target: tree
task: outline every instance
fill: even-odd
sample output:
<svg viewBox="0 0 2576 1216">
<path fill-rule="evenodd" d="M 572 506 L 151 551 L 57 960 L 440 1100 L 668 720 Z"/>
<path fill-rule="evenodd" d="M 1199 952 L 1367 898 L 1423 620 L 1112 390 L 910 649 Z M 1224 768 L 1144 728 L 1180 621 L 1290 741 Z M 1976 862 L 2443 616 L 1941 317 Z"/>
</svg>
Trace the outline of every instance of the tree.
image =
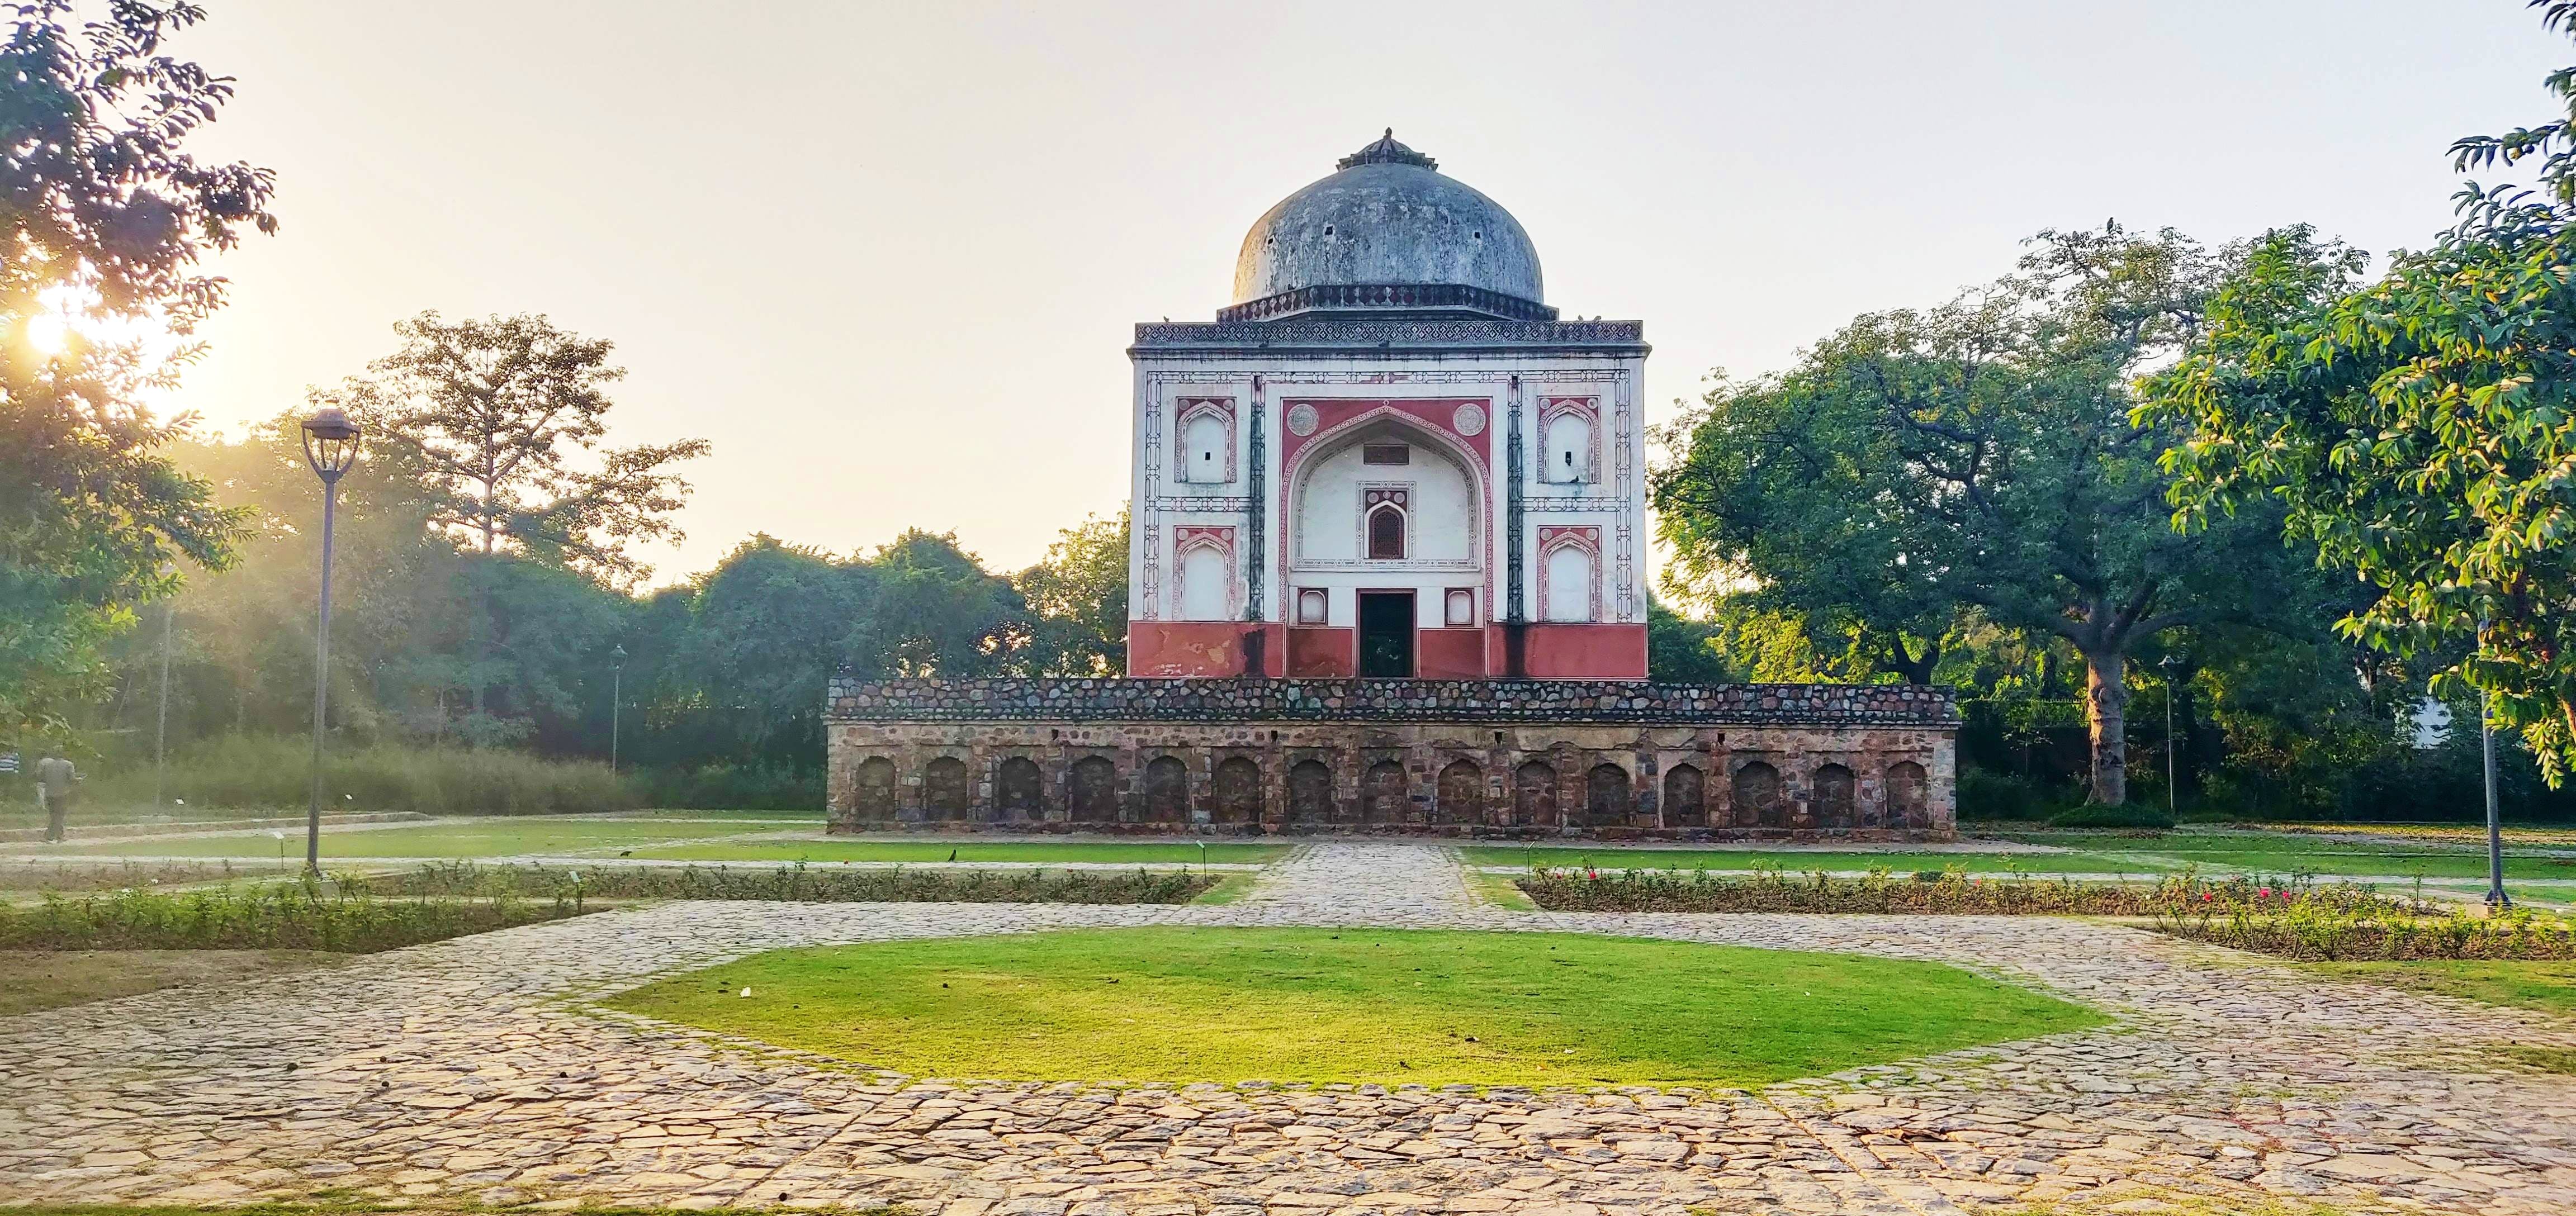
<svg viewBox="0 0 2576 1216">
<path fill-rule="evenodd" d="M 1811 636 L 1846 636 L 1881 669 L 1928 680 L 1942 640 L 1972 613 L 1996 626 L 2058 638 L 2085 662 L 2092 800 L 2125 802 L 2126 659 L 2137 646 L 2167 630 L 2217 621 L 2262 619 L 2265 594 L 2292 566 L 2269 522 L 2250 518 L 2184 538 L 2169 527 L 2158 460 L 2171 434 L 2130 419 L 2135 377 L 2194 338 L 2205 302 L 2228 262 L 2170 230 L 2146 237 L 2110 224 L 2097 231 L 2041 232 L 2014 274 L 1938 308 L 1867 314 L 1805 354 L 1792 371 L 1748 386 L 1722 383 L 1671 433 L 1673 456 L 1653 481 L 1663 529 L 1688 570 L 1748 581 L 1774 607 L 1808 614 Z"/>
<path fill-rule="evenodd" d="M 1904 459 L 1895 434 L 1880 425 L 1878 410 L 1854 408 L 1843 366 L 1812 365 L 1783 376 L 1748 382 L 1716 377 L 1699 407 L 1659 432 L 1657 439 L 1684 458 L 1660 470 L 1652 484 L 1660 529 L 1674 556 L 1665 581 L 1716 610 L 1722 602 L 1733 616 L 1795 616 L 1810 641 L 1848 638 L 1850 676 L 1893 673 L 1916 685 L 1929 684 L 1958 602 L 1927 564 L 1908 564 L 1908 535 L 1918 524 L 1878 481 Z"/>
<path fill-rule="evenodd" d="M 1080 676 L 1116 675 L 1125 672 L 1128 607 L 1129 515 L 1123 508 L 1114 520 L 1090 516 L 1074 528 L 1063 529 L 1042 560 L 1019 574 L 1013 581 L 1037 619 L 1036 668 L 1052 674 Z"/>
<path fill-rule="evenodd" d="M 2301 226 L 2268 233 L 2212 302 L 2206 335 L 2188 357 L 2156 381 L 2137 415 L 2143 425 L 2179 428 L 2186 438 L 2167 455 L 2178 524 L 2191 530 L 2219 529 L 2244 512 L 2282 505 L 2285 533 L 2379 593 L 2338 623 L 2345 635 L 2385 652 L 2432 661 L 2437 692 L 2484 694 L 2494 722 L 2520 730 L 2554 786 L 2576 759 L 2576 375 L 2576 101 L 2576 66 L 2548 77 L 2564 116 L 2501 136 L 2463 138 L 2452 149 L 2462 171 L 2538 160 L 2538 191 L 2467 184 L 2458 196 L 2458 222 L 2425 251 L 2398 254 L 2380 281 L 2360 287 L 2361 257 Z M 2576 0 L 2534 0 L 2547 30 L 2576 36 Z"/>
<path fill-rule="evenodd" d="M 1726 683 L 1740 677 L 1719 648 L 1720 626 L 1684 616 L 1665 605 L 1659 597 L 1648 598 L 1648 672 L 1654 681 L 1673 683 Z"/>
<path fill-rule="evenodd" d="M 865 612 L 874 579 L 865 562 L 845 563 L 820 550 L 788 545 L 764 534 L 747 539 L 721 562 L 680 591 L 689 605 L 664 678 L 655 685 L 656 727 L 671 727 L 684 718 L 707 715 L 697 748 L 742 765 L 769 763 L 795 771 L 817 767 L 823 759 L 822 715 L 826 680 L 847 660 L 851 632 Z"/>
<path fill-rule="evenodd" d="M 609 364 L 610 342 L 578 337 L 533 314 L 449 322 L 430 310 L 394 326 L 403 346 L 339 388 L 313 394 L 317 403 L 338 404 L 361 418 L 420 472 L 437 499 L 436 523 L 460 536 L 480 559 L 469 566 L 472 638 L 465 679 L 470 701 L 469 735 L 481 739 L 502 729 L 487 710 L 486 690 L 498 681 L 493 597 L 496 556 L 509 552 L 613 585 L 631 585 L 650 571 L 628 548 L 635 541 L 680 538 L 671 516 L 685 501 L 689 486 L 670 466 L 709 451 L 704 439 L 612 449 L 601 446 L 612 404 L 605 390 L 625 373 Z"/>
<path fill-rule="evenodd" d="M 953 534 L 935 534 L 911 528 L 877 550 L 869 563 L 874 583 L 845 648 L 852 669 L 863 675 L 955 678 L 1024 673 L 1035 649 L 1036 627 L 1023 597 L 1008 579 L 988 573 L 975 556 L 959 548 Z"/>
<path fill-rule="evenodd" d="M 238 517 L 213 505 L 207 484 L 180 472 L 160 450 L 182 433 L 186 420 L 159 422 L 137 400 L 143 390 L 168 384 L 193 347 L 158 356 L 141 341 L 101 337 L 125 328 L 152 328 L 183 336 L 223 302 L 223 279 L 197 271 L 201 255 L 234 246 L 245 228 L 273 232 L 270 174 L 245 163 L 204 164 L 184 148 L 232 96 L 232 81 L 170 55 L 166 40 L 204 17 L 196 6 L 125 0 L 76 30 L 68 0 L 19 3 L 0 61 L 0 297 L 0 732 L 16 735 L 62 734 L 68 709 L 102 690 L 102 646 L 132 620 L 132 604 L 170 593 L 178 579 L 164 568 L 182 559 L 213 568 L 227 563 Z"/>
</svg>

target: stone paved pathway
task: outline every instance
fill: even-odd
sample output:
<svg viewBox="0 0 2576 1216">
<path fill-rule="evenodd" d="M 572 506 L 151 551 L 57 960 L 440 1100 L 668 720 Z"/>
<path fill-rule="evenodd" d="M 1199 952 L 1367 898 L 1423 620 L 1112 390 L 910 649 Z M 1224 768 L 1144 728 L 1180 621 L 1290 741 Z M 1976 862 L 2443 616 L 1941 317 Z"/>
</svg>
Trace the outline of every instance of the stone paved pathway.
<svg viewBox="0 0 2576 1216">
<path fill-rule="evenodd" d="M 1690 1206 L 1728 1212 L 1948 1213 L 1992 1204 L 2061 1201 L 2076 1209 L 2158 1210 L 2148 1197 L 2201 1196 L 2223 1213 L 2289 1195 L 2357 1211 L 2576 1212 L 2576 1078 L 2521 1074 L 2496 1063 L 2500 1044 L 2576 1045 L 2576 1022 L 2355 985 L 2318 983 L 2242 955 L 2087 922 L 2034 918 L 1554 915 L 1503 911 L 1476 901 L 1448 849 L 1416 843 L 1318 843 L 1301 847 L 1240 903 L 1214 908 L 676 903 L 391 952 L 322 973 L 178 990 L 0 1020 L 0 1200 L 222 1202 L 335 1189 L 421 1198 L 719 1205 L 900 1203 L 937 1216 L 1383 1216 L 1438 1212 L 1584 1216 L 1680 1216 Z M 652 976 L 783 945 L 1083 926 L 1286 923 L 1415 925 L 1609 932 L 1946 960 L 2056 991 L 2121 1014 L 2115 1027 L 1922 1059 L 1748 1093 L 998 1085 L 868 1076 L 670 1026 L 586 1010 L 579 1002 Z"/>
</svg>

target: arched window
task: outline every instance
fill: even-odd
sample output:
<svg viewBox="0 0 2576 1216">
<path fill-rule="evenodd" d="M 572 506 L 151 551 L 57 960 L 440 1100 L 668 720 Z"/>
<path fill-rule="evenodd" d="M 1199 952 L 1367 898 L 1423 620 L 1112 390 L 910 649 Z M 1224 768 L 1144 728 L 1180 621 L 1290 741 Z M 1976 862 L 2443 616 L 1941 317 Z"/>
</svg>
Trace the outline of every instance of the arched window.
<svg viewBox="0 0 2576 1216">
<path fill-rule="evenodd" d="M 1580 544 L 1565 543 L 1548 550 L 1544 566 L 1546 583 L 1544 607 L 1546 620 L 1552 622 L 1590 622 L 1593 618 L 1595 565 L 1592 553 Z"/>
<path fill-rule="evenodd" d="M 1320 824 L 1332 818 L 1334 798 L 1332 776 L 1329 768 L 1320 761 L 1309 759 L 1299 761 L 1291 767 L 1288 777 L 1289 818 L 1291 822 L 1303 824 Z"/>
<path fill-rule="evenodd" d="M 1752 761 L 1736 770 L 1732 779 L 1733 824 L 1739 827 L 1786 827 L 1778 770 L 1762 761 Z"/>
<path fill-rule="evenodd" d="M 1073 821 L 1090 823 L 1112 822 L 1118 819 L 1115 788 L 1116 776 L 1114 763 L 1105 757 L 1089 756 L 1075 762 L 1070 773 L 1069 808 Z"/>
<path fill-rule="evenodd" d="M 1452 762 L 1441 770 L 1437 784 L 1438 811 L 1443 822 L 1455 824 L 1476 824 L 1484 822 L 1485 785 L 1481 769 L 1474 762 L 1462 759 Z"/>
<path fill-rule="evenodd" d="M 1365 773 L 1361 822 L 1369 824 L 1399 824 L 1409 822 L 1412 818 L 1405 771 L 1401 764 L 1388 759 L 1372 765 Z"/>
<path fill-rule="evenodd" d="M 1569 410 L 1554 416 L 1548 423 L 1544 435 L 1545 460 L 1540 478 L 1546 482 L 1570 483 L 1588 480 L 1591 472 L 1592 421 L 1580 411 Z"/>
<path fill-rule="evenodd" d="M 1224 418 L 1212 408 L 1190 414 L 1182 428 L 1182 446 L 1176 471 L 1177 480 L 1188 483 L 1221 484 L 1231 481 L 1228 427 Z"/>
<path fill-rule="evenodd" d="M 854 809 L 856 817 L 860 822 L 888 822 L 897 818 L 896 767 L 890 759 L 881 756 L 868 758 L 859 765 L 855 774 Z"/>
<path fill-rule="evenodd" d="M 1179 823 L 1188 821 L 1187 769 L 1182 761 L 1172 756 L 1158 756 L 1147 764 L 1144 776 L 1145 821 L 1157 823 Z"/>
<path fill-rule="evenodd" d="M 1011 757 L 1001 762 L 996 775 L 997 806 L 1000 811 L 1011 818 L 1035 818 L 1041 815 L 1041 775 L 1037 764 L 1025 757 Z"/>
<path fill-rule="evenodd" d="M 1194 621 L 1220 621 L 1231 618 L 1233 572 L 1229 554 L 1216 544 L 1199 543 L 1184 549 L 1180 561 L 1180 619 Z"/>
<path fill-rule="evenodd" d="M 1555 826 L 1557 822 L 1556 772 L 1550 764 L 1533 760 L 1520 765 L 1514 773 L 1513 823 L 1517 826 Z"/>
<path fill-rule="evenodd" d="M 1234 825 L 1257 824 L 1261 818 L 1262 801 L 1261 774 L 1257 762 L 1237 755 L 1220 762 L 1215 768 L 1212 781 L 1213 819 L 1216 823 Z"/>
<path fill-rule="evenodd" d="M 1889 767 L 1886 774 L 1887 827 L 1929 828 L 1927 777 L 1922 765 L 1909 761 L 1901 761 Z"/>
<path fill-rule="evenodd" d="M 1818 826 L 1829 828 L 1848 828 L 1855 825 L 1856 784 L 1852 770 L 1839 764 L 1825 764 L 1816 770 L 1813 781 L 1814 813 Z"/>
<path fill-rule="evenodd" d="M 1602 763 L 1593 767 L 1586 775 L 1586 811 L 1588 827 L 1625 826 L 1630 816 L 1632 803 L 1630 779 L 1626 771 L 1616 764 Z"/>
<path fill-rule="evenodd" d="M 1705 804 L 1704 776 L 1697 767 L 1687 764 L 1678 764 L 1667 770 L 1663 780 L 1662 816 L 1664 826 L 1688 828 L 1704 826 Z"/>
<path fill-rule="evenodd" d="M 1402 510 L 1392 504 L 1383 504 L 1372 510 L 1368 518 L 1368 555 L 1371 560 L 1400 560 L 1405 557 L 1406 523 Z"/>
<path fill-rule="evenodd" d="M 931 760 L 925 768 L 923 791 L 925 817 L 934 820 L 960 820 L 965 819 L 971 796 L 965 762 L 953 757 L 939 757 Z"/>
</svg>

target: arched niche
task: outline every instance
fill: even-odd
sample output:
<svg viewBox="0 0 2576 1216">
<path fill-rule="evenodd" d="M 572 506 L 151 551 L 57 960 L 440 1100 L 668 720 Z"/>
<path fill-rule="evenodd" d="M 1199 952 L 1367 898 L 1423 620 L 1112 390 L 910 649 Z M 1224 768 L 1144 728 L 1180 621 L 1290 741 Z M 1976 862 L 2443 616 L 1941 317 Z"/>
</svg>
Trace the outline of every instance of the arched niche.
<svg viewBox="0 0 2576 1216">
<path fill-rule="evenodd" d="M 1475 571 L 1483 568 L 1486 497 L 1474 454 L 1456 441 L 1392 410 L 1368 414 L 1325 433 L 1297 453 L 1289 471 L 1289 558 L 1292 568 L 1315 570 L 1367 570 L 1399 562 L 1405 570 Z M 1389 501 L 1383 490 L 1402 489 L 1400 508 L 1405 529 L 1401 559 L 1370 558 L 1369 512 Z M 1371 502 L 1372 488 L 1382 492 Z"/>
</svg>

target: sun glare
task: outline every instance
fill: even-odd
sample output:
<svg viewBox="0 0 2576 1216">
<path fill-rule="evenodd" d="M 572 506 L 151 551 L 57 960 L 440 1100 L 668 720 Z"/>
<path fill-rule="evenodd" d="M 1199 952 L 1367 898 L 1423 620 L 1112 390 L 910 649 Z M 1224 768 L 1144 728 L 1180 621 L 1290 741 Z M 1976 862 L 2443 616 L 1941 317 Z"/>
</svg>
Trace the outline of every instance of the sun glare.
<svg viewBox="0 0 2576 1216">
<path fill-rule="evenodd" d="M 51 310 L 34 315 L 25 323 L 26 338 L 30 346 L 40 353 L 48 356 L 59 355 L 68 344 L 71 332 L 71 322 L 62 313 Z"/>
</svg>

